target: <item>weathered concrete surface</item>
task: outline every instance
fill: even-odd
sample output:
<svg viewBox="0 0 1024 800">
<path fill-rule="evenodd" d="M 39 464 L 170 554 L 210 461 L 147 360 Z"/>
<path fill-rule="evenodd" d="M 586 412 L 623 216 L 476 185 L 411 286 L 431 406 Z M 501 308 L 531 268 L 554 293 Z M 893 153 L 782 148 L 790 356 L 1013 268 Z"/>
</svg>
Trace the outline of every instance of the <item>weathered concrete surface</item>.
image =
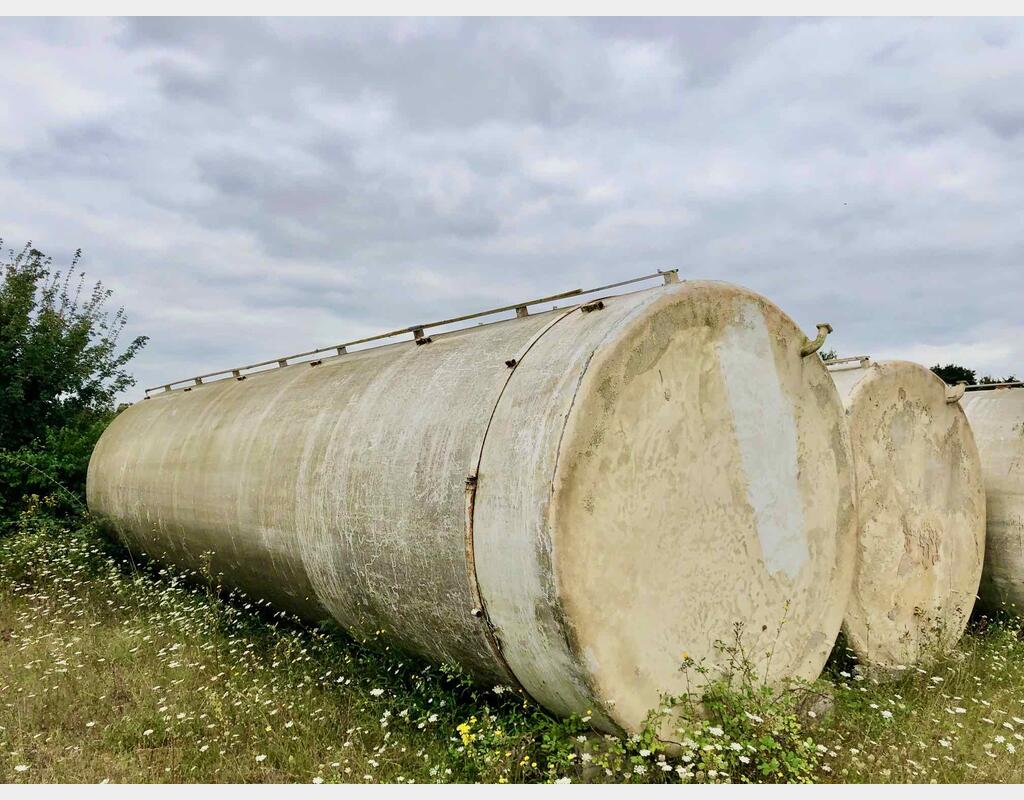
<svg viewBox="0 0 1024 800">
<path fill-rule="evenodd" d="M 987 500 L 987 535 L 985 563 L 980 592 L 981 601 L 990 608 L 1009 610 L 1019 615 L 1024 614 L 1024 387 L 1009 388 L 966 392 L 961 402 L 973 429 L 980 453 Z"/>
<path fill-rule="evenodd" d="M 229 582 L 317 619 L 330 616 L 355 632 L 385 629 L 398 644 L 429 659 L 459 663 L 483 681 L 518 684 L 557 713 L 590 712 L 604 729 L 636 730 L 661 693 L 685 691 L 681 653 L 719 665 L 726 659 L 714 643 L 732 641 L 736 623 L 747 654 L 773 677 L 818 675 L 839 628 L 852 581 L 855 538 L 852 458 L 840 399 L 819 358 L 799 356 L 805 338 L 790 319 L 764 298 L 726 284 L 688 282 L 604 299 L 597 311 L 575 307 L 434 336 L 430 345 L 397 344 L 203 386 L 142 401 L 120 415 L 98 443 L 89 470 L 88 502 L 129 545 L 181 566 L 200 567 L 206 559 Z"/>
<path fill-rule="evenodd" d="M 976 598 L 985 550 L 985 502 L 978 451 L 966 417 L 956 401 L 950 403 L 945 383 L 924 366 L 904 361 L 888 361 L 858 365 L 839 364 L 829 369 L 847 409 L 857 473 L 859 530 L 857 570 L 851 602 L 843 625 L 850 645 L 864 663 L 884 669 L 912 665 L 951 648 L 962 636 Z"/>
</svg>

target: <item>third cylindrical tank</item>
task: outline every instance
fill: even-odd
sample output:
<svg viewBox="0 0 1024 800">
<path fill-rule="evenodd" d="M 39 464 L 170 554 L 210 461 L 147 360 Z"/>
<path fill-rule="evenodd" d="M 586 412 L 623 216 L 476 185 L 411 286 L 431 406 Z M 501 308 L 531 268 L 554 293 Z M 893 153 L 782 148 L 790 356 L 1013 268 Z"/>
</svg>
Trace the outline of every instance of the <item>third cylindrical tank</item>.
<svg viewBox="0 0 1024 800">
<path fill-rule="evenodd" d="M 987 496 L 987 514 L 988 534 L 984 572 L 980 591 L 982 600 L 990 609 L 1004 609 L 1017 614 L 1024 614 L 1024 384 L 1017 383 L 1008 385 L 983 385 L 969 388 L 961 402 L 974 430 L 981 456 L 984 480 Z"/>
</svg>

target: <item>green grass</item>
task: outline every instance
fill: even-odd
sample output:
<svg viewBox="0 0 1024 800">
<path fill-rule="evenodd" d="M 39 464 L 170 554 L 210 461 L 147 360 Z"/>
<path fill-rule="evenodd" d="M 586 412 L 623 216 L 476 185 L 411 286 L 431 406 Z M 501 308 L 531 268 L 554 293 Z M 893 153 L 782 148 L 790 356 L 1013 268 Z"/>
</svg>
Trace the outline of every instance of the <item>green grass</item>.
<svg viewBox="0 0 1024 800">
<path fill-rule="evenodd" d="M 372 642 L 356 642 L 338 630 L 307 627 L 261 603 L 238 595 L 222 596 L 187 576 L 132 565 L 86 521 L 60 523 L 36 503 L 0 543 L 0 782 L 452 782 L 813 780 L 818 781 L 1024 781 L 1024 647 L 1017 627 L 1005 622 L 971 632 L 952 655 L 927 670 L 909 670 L 894 684 L 854 678 L 844 658 L 835 658 L 814 689 L 835 694 L 835 708 L 823 721 L 796 713 L 805 690 L 770 691 L 741 680 L 704 698 L 708 718 L 686 715 L 674 738 L 682 747 L 666 752 L 650 732 L 627 740 L 592 735 L 584 720 L 559 721 L 506 688 L 474 688 L 454 670 L 432 667 L 386 647 L 386 633 Z"/>
<path fill-rule="evenodd" d="M 995 622 L 984 618 L 976 620 L 955 650 L 927 668 L 909 668 L 899 680 L 885 683 L 860 678 L 834 661 L 825 676 L 832 678 L 837 698 L 836 709 L 818 735 L 836 755 L 831 758 L 833 781 L 966 783 L 971 782 L 1024 782 L 1024 645 L 1020 623 L 1009 620 Z"/>
</svg>

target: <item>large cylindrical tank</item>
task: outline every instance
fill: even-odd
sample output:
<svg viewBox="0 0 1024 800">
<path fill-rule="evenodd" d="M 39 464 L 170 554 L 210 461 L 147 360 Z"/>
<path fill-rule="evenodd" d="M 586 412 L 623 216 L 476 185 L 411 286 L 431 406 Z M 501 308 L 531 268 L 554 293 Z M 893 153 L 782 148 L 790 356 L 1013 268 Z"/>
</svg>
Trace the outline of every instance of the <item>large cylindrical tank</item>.
<svg viewBox="0 0 1024 800">
<path fill-rule="evenodd" d="M 961 402 L 974 431 L 980 453 L 987 499 L 987 537 L 985 563 L 980 592 L 982 602 L 991 609 L 1004 609 L 1020 615 L 1024 613 L 1024 383 L 1002 386 L 986 386 L 970 387 Z"/>
<path fill-rule="evenodd" d="M 768 679 L 817 677 L 838 632 L 852 580 L 855 534 L 852 457 L 841 402 L 820 358 L 807 354 L 807 339 L 789 318 L 765 298 L 726 283 L 682 282 L 584 304 L 344 355 L 156 395 L 125 410 L 100 439 L 89 466 L 88 501 L 126 543 L 168 563 L 220 572 L 227 582 L 316 619 L 331 617 L 355 633 L 384 629 L 397 645 L 434 661 L 456 663 L 490 684 L 517 685 L 556 714 L 588 713 L 603 729 L 637 731 L 662 692 L 682 694 L 701 677 L 680 671 L 683 653 L 715 670 L 736 643 Z"/>
<path fill-rule="evenodd" d="M 850 645 L 863 663 L 885 668 L 904 667 L 933 657 L 952 647 L 962 636 L 975 602 L 983 563 L 985 543 L 985 502 L 978 451 L 967 418 L 945 383 L 928 368 L 908 361 L 874 362 L 865 357 L 835 361 L 828 367 L 846 407 L 856 468 L 859 528 L 856 578 L 843 627 Z"/>
</svg>

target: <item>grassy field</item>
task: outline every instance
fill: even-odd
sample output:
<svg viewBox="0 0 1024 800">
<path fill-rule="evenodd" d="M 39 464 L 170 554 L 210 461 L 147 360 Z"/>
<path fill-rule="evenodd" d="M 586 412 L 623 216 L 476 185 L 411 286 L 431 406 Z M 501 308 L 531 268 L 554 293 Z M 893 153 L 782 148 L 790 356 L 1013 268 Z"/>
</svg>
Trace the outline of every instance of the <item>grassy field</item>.
<svg viewBox="0 0 1024 800">
<path fill-rule="evenodd" d="M 707 716 L 683 715 L 672 752 L 662 749 L 651 732 L 624 740 L 591 734 L 584 719 L 558 721 L 505 687 L 474 688 L 453 671 L 431 667 L 386 648 L 386 635 L 372 642 L 355 642 L 339 630 L 309 628 L 243 596 L 221 596 L 172 573 L 132 566 L 87 523 L 59 523 L 38 506 L 25 513 L 13 533 L 0 541 L 0 782 L 286 782 L 743 781 L 1023 781 L 1024 768 L 1024 644 L 1014 624 L 979 621 L 953 654 L 926 670 L 909 668 L 898 681 L 882 684 L 855 674 L 846 655 L 838 654 L 815 686 L 772 691 L 741 680 L 704 698 Z M 816 693 L 834 696 L 833 710 L 812 716 L 805 711 Z"/>
</svg>

